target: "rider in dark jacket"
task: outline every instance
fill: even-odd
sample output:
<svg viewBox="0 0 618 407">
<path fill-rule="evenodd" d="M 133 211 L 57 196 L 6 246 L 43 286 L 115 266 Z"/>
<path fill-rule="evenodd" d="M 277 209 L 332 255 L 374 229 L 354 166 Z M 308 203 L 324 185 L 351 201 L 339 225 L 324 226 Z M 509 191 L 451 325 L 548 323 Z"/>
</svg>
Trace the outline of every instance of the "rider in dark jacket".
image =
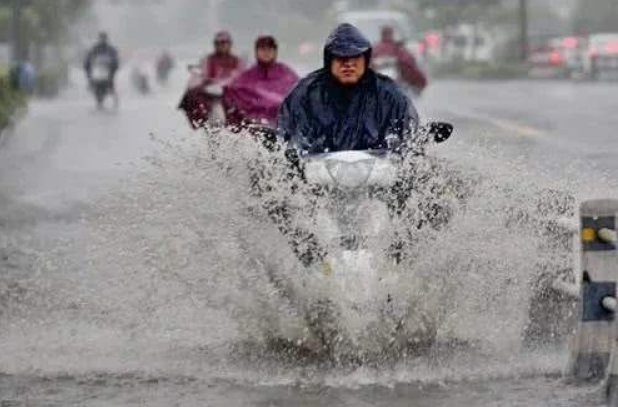
<svg viewBox="0 0 618 407">
<path fill-rule="evenodd" d="M 324 50 L 324 67 L 312 73 L 301 81 L 284 101 L 279 111 L 278 124 L 278 134 L 292 147 L 289 151 L 311 154 L 349 150 L 386 149 L 389 137 L 394 136 L 401 140 L 414 136 L 418 123 L 418 115 L 411 101 L 394 81 L 387 77 L 374 72 L 370 67 L 372 52 L 371 43 L 351 24 L 342 24 L 333 31 L 328 38 Z M 273 202 L 267 209 L 283 234 L 287 236 L 293 250 L 305 265 L 317 264 L 325 259 L 326 251 L 311 232 L 292 225 L 291 208 L 284 202 Z M 295 153 L 289 158 L 294 160 Z"/>
<path fill-rule="evenodd" d="M 312 73 L 298 84 L 284 102 L 279 113 L 278 124 L 279 134 L 301 152 L 310 154 L 346 150 L 386 149 L 386 137 L 394 135 L 402 139 L 415 132 L 418 122 L 418 115 L 411 101 L 390 78 L 374 72 L 370 67 L 372 48 L 371 44 L 360 32 L 357 28 L 349 24 L 342 24 L 333 31 L 328 38 L 324 50 L 324 67 Z"/>
<path fill-rule="evenodd" d="M 109 43 L 107 33 L 103 32 L 99 34 L 99 40 L 95 45 L 88 53 L 84 63 L 84 67 L 88 80 L 92 81 L 92 70 L 96 60 L 103 60 L 108 66 L 112 91 L 114 88 L 114 79 L 119 67 L 119 60 L 118 53 L 115 47 L 111 46 Z"/>
</svg>

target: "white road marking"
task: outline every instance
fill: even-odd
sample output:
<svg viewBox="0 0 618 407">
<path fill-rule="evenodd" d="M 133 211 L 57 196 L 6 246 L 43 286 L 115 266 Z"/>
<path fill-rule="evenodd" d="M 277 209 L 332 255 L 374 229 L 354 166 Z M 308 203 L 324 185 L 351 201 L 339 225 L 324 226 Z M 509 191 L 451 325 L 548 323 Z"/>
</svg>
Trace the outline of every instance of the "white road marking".
<svg viewBox="0 0 618 407">
<path fill-rule="evenodd" d="M 510 133 L 515 133 L 521 136 L 533 138 L 546 138 L 550 136 L 548 132 L 531 126 L 508 119 L 497 118 L 471 111 L 456 110 L 449 110 L 449 112 L 455 115 L 476 120 L 490 124 L 502 129 Z"/>
</svg>

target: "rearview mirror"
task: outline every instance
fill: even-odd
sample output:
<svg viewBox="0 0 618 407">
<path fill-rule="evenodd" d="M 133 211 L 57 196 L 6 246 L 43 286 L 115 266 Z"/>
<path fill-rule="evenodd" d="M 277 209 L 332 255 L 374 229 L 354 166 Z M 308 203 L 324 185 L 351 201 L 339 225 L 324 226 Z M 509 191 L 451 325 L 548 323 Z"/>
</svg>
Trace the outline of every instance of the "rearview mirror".
<svg viewBox="0 0 618 407">
<path fill-rule="evenodd" d="M 445 122 L 431 122 L 428 127 L 429 127 L 428 133 L 429 137 L 433 139 L 436 143 L 440 143 L 444 142 L 450 138 L 453 132 L 454 128 L 452 124 Z"/>
</svg>

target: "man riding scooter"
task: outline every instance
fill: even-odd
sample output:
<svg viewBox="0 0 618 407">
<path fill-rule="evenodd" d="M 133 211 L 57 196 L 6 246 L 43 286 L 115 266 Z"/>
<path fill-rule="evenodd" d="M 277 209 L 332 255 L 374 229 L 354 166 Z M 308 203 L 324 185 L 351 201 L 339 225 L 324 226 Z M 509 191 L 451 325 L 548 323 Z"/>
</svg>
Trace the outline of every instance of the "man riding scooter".
<svg viewBox="0 0 618 407">
<path fill-rule="evenodd" d="M 115 86 L 115 77 L 119 67 L 119 59 L 117 49 L 109 44 L 107 33 L 101 32 L 97 43 L 88 53 L 85 60 L 84 67 L 89 84 L 96 96 L 98 108 L 102 107 L 104 99 L 107 94 L 113 94 L 116 106 L 118 102 Z"/>
<path fill-rule="evenodd" d="M 300 81 L 281 106 L 278 118 L 278 134 L 284 140 L 285 156 L 277 154 L 252 186 L 260 201 L 263 212 L 277 228 L 300 262 L 309 269 L 301 287 L 276 274 L 271 277 L 273 283 L 292 304 L 296 298 L 304 298 L 296 304 L 307 323 L 303 336 L 296 344 L 305 345 L 304 338 L 311 337 L 316 343 L 308 347 L 335 356 L 339 344 L 356 335 L 334 323 L 340 312 L 364 310 L 367 304 L 382 303 L 378 317 L 390 331 L 389 346 L 421 352 L 434 344 L 437 333 L 437 322 L 432 314 L 397 291 L 390 291 L 398 282 L 398 273 L 389 274 L 394 280 L 382 281 L 382 269 L 376 266 L 386 259 L 401 264 L 409 250 L 410 230 L 419 228 L 425 212 L 421 205 L 435 206 L 431 196 L 443 193 L 435 189 L 420 197 L 419 210 L 412 215 L 398 213 L 398 200 L 405 204 L 424 181 L 408 170 L 416 166 L 413 160 L 426 163 L 421 155 L 427 140 L 443 141 L 450 136 L 452 126 L 440 123 L 419 129 L 416 109 L 399 85 L 388 77 L 377 73 L 371 68 L 372 46 L 356 27 L 343 23 L 331 33 L 324 48 L 324 66 Z M 298 294 L 306 288 L 312 293 L 308 298 Z"/>
<path fill-rule="evenodd" d="M 242 60 L 232 53 L 233 40 L 228 32 L 223 31 L 216 34 L 214 41 L 215 52 L 203 59 L 198 66 L 190 66 L 192 75 L 187 89 L 179 105 L 179 109 L 184 111 L 191 125 L 195 129 L 199 128 L 212 119 L 223 120 L 223 117 L 212 117 L 218 115 L 217 111 L 221 102 L 223 87 L 237 76 L 243 68 Z"/>
<path fill-rule="evenodd" d="M 270 36 L 262 36 L 257 39 L 255 44 L 256 64 L 244 72 L 224 88 L 223 103 L 226 115 L 226 124 L 239 127 L 244 124 L 257 123 L 271 127 L 275 127 L 279 107 L 299 78 L 291 68 L 284 64 L 277 61 L 278 45 L 274 37 Z"/>
<path fill-rule="evenodd" d="M 371 43 L 363 36 L 357 28 L 349 24 L 342 24 L 333 31 L 328 38 L 324 50 L 324 67 L 303 78 L 280 107 L 278 121 L 278 133 L 288 145 L 287 157 L 294 163 L 298 161 L 300 156 L 353 150 L 385 150 L 393 143 L 392 137 L 401 143 L 411 138 L 418 126 L 418 115 L 412 102 L 392 79 L 374 72 L 371 67 L 372 51 Z M 288 237 L 292 247 L 301 261 L 306 265 L 322 262 L 326 254 L 311 232 L 291 226 L 290 208 L 283 202 L 277 202 L 268 209 L 271 217 L 278 222 L 279 229 Z"/>
<path fill-rule="evenodd" d="M 299 151 L 311 154 L 347 150 L 362 150 L 386 148 L 387 136 L 394 135 L 402 139 L 414 132 L 418 123 L 418 115 L 413 104 L 392 79 L 378 74 L 371 68 L 372 46 L 356 27 L 349 24 L 342 24 L 332 32 L 328 38 L 324 51 L 324 67 L 304 78 L 285 100 L 280 110 L 278 128 L 281 137 Z"/>
<path fill-rule="evenodd" d="M 395 30 L 390 26 L 386 26 L 382 28 L 381 37 L 381 41 L 374 46 L 373 51 L 373 60 L 372 65 L 373 69 L 410 88 L 414 94 L 420 96 L 427 85 L 427 79 L 425 75 L 419 68 L 415 58 L 406 48 L 403 44 L 395 40 Z"/>
</svg>

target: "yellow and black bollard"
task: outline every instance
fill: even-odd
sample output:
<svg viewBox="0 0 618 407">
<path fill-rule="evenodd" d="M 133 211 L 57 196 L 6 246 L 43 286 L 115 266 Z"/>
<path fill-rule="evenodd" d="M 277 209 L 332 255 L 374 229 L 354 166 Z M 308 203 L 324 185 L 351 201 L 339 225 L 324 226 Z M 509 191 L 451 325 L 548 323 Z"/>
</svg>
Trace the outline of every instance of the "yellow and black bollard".
<svg viewBox="0 0 618 407">
<path fill-rule="evenodd" d="M 600 381 L 607 377 L 612 353 L 614 349 L 616 339 L 614 310 L 611 309 L 616 300 L 616 288 L 618 280 L 618 252 L 616 248 L 616 237 L 618 206 L 618 200 L 596 200 L 584 202 L 581 206 L 581 264 L 582 276 L 581 280 L 578 329 L 572 345 L 571 364 L 571 372 L 576 379 L 583 380 Z"/>
</svg>

